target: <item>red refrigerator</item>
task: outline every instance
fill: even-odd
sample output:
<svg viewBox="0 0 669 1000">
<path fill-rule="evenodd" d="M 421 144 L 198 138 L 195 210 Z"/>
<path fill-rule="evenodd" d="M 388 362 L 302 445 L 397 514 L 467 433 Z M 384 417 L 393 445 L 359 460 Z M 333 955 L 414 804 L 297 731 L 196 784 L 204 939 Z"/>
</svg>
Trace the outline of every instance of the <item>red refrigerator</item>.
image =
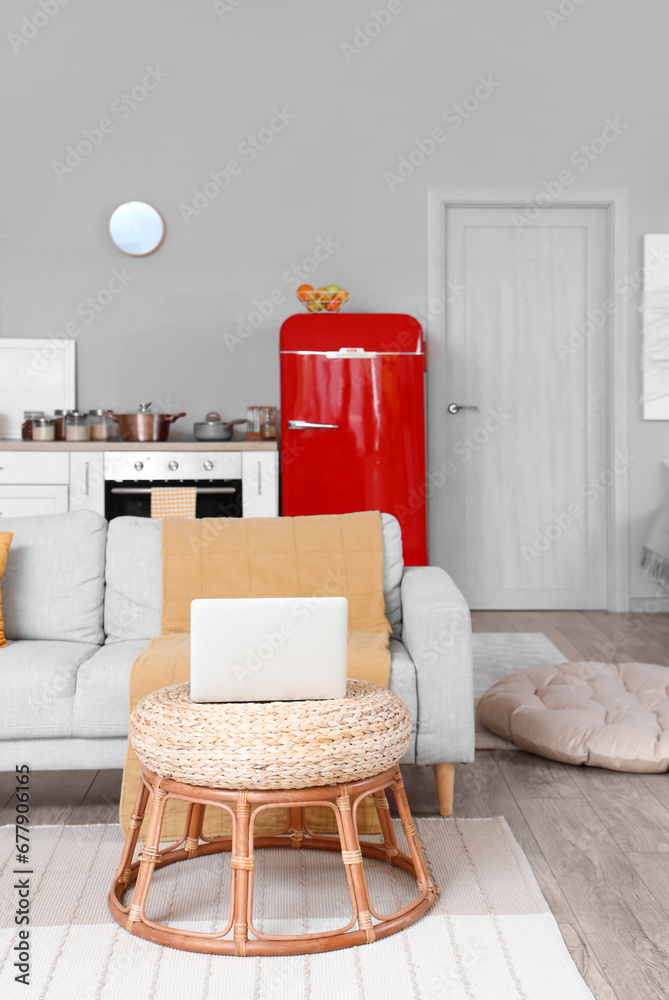
<svg viewBox="0 0 669 1000">
<path fill-rule="evenodd" d="M 280 336 L 282 513 L 287 516 L 378 510 L 395 515 L 401 523 L 405 565 L 427 564 L 425 482 L 424 380 L 425 358 L 422 326 L 412 317 L 399 314 L 304 314 L 294 315 L 284 322 Z"/>
</svg>

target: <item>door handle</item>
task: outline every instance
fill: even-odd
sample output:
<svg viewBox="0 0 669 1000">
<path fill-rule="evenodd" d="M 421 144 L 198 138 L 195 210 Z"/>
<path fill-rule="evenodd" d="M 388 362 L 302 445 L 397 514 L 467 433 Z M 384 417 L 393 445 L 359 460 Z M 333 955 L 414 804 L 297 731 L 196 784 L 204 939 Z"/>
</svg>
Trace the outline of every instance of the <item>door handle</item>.
<svg viewBox="0 0 669 1000">
<path fill-rule="evenodd" d="M 300 430 L 305 429 L 338 429 L 338 424 L 316 423 L 297 419 L 299 420 L 288 420 L 288 429 Z"/>
<path fill-rule="evenodd" d="M 136 487 L 131 488 L 119 487 L 113 487 L 110 492 L 115 495 L 149 495 L 153 492 L 151 487 Z M 235 487 L 196 487 L 196 495 L 232 494 L 236 492 Z"/>
<path fill-rule="evenodd" d="M 474 405 L 465 405 L 454 403 L 449 404 L 447 409 L 450 414 L 457 414 L 461 410 L 467 410 L 475 412 L 479 412 L 479 407 Z"/>
</svg>

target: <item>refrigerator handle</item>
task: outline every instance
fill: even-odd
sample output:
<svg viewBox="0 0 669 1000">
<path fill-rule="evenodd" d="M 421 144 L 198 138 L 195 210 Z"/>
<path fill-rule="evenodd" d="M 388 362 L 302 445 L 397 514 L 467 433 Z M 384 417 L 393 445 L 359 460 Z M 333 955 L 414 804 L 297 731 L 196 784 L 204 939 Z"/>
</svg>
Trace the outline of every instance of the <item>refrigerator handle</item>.
<svg viewBox="0 0 669 1000">
<path fill-rule="evenodd" d="M 287 425 L 288 429 L 296 430 L 309 429 L 338 429 L 338 425 L 336 424 L 315 423 L 298 419 L 296 420 L 288 420 Z"/>
</svg>

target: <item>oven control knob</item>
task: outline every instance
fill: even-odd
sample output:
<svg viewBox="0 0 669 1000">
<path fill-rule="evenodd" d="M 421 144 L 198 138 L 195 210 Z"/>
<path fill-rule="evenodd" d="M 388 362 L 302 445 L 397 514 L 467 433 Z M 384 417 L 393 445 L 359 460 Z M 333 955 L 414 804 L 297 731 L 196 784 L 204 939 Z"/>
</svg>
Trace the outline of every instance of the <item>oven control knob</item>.
<svg viewBox="0 0 669 1000">
<path fill-rule="evenodd" d="M 214 467 L 214 463 L 210 460 L 206 460 L 203 464 L 203 467 L 205 471 L 212 471 Z"/>
<path fill-rule="evenodd" d="M 143 469 L 144 463 L 140 461 L 138 461 L 134 463 L 134 467 L 137 471 L 141 471 Z"/>
<path fill-rule="evenodd" d="M 169 461 L 168 466 L 169 470 L 173 471 L 177 470 L 179 466 L 177 461 L 173 460 Z"/>
</svg>

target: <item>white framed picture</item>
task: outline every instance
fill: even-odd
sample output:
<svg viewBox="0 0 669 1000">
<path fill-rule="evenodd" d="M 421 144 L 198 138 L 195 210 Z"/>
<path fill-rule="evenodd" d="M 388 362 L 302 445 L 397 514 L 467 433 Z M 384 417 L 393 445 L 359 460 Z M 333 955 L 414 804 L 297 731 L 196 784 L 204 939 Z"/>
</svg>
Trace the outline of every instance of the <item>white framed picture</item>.
<svg viewBox="0 0 669 1000">
<path fill-rule="evenodd" d="M 644 280 L 643 303 L 643 415 L 645 420 L 669 420 L 669 234 L 649 234 L 644 236 Z"/>
<path fill-rule="evenodd" d="M 76 400 L 75 340 L 65 339 L 42 339 L 0 338 L 0 439 L 20 439 L 24 410 L 40 410 L 51 416 L 56 409 L 74 409 Z"/>
</svg>

